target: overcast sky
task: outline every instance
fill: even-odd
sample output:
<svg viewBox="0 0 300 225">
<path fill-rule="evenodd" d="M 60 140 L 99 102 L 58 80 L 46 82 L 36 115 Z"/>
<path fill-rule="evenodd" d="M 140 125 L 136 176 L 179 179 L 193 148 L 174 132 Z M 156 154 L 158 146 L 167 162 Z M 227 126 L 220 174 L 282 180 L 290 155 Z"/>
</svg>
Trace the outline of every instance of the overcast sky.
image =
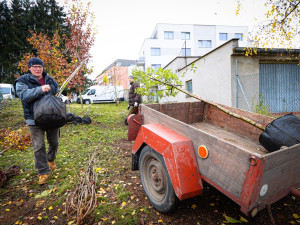
<svg viewBox="0 0 300 225">
<path fill-rule="evenodd" d="M 217 25 L 231 25 L 252 26 L 253 24 L 265 19 L 264 14 L 266 9 L 264 6 L 264 0 L 242 0 L 243 3 L 240 15 L 236 16 L 236 0 L 90 0 L 96 17 L 95 21 L 98 31 L 94 47 L 92 49 L 93 59 L 89 66 L 93 66 L 94 71 L 90 78 L 94 78 L 98 75 L 108 66 L 117 59 L 128 59 L 137 60 L 139 52 L 144 40 L 150 37 L 157 23 L 188 24 Z"/>
</svg>

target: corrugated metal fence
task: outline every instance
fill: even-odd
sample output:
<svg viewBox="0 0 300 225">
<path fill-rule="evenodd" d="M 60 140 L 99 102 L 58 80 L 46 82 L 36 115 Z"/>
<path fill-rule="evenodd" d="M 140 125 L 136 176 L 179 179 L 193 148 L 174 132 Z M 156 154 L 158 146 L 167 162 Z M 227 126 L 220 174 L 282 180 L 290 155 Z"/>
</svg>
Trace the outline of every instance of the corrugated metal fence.
<svg viewBox="0 0 300 225">
<path fill-rule="evenodd" d="M 296 112 L 300 112 L 300 66 L 296 64 L 260 64 L 259 70 L 259 74 L 238 74 L 239 83 L 238 88 L 237 103 L 239 108 L 261 113 L 273 113 Z"/>
</svg>

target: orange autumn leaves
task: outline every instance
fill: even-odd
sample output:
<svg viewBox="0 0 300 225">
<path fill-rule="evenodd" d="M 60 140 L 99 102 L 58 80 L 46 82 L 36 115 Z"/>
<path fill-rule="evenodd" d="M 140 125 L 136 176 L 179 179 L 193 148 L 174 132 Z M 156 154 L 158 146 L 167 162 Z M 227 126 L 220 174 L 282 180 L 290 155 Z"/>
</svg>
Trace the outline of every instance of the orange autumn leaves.
<svg viewBox="0 0 300 225">
<path fill-rule="evenodd" d="M 91 57 L 90 50 L 94 43 L 95 35 L 96 34 L 93 30 L 93 13 L 90 9 L 90 4 L 86 7 L 80 4 L 80 0 L 73 0 L 69 11 L 67 15 L 66 23 L 71 34 L 60 36 L 57 31 L 51 38 L 46 35 L 48 34 L 38 33 L 31 31 L 32 36 L 26 40 L 31 44 L 33 51 L 37 54 L 29 53 L 24 54 L 22 59 L 18 65 L 21 73 L 26 73 L 28 69 L 27 62 L 32 57 L 38 57 L 42 59 L 44 63 L 45 71 L 57 81 L 60 87 L 63 83 L 79 65 L 84 59 L 87 65 Z M 81 90 L 81 86 L 85 83 L 87 74 L 91 73 L 92 70 L 86 66 L 81 67 L 75 76 L 68 84 L 68 88 L 76 88 L 76 91 Z M 21 76 L 18 73 L 16 77 Z"/>
<path fill-rule="evenodd" d="M 10 149 L 11 148 L 19 150 L 25 150 L 30 146 L 32 142 L 31 143 L 30 133 L 27 127 L 24 127 L 17 130 L 11 130 L 10 128 L 2 129 L 0 131 L 0 144 L 3 150 L 4 149 Z"/>
</svg>

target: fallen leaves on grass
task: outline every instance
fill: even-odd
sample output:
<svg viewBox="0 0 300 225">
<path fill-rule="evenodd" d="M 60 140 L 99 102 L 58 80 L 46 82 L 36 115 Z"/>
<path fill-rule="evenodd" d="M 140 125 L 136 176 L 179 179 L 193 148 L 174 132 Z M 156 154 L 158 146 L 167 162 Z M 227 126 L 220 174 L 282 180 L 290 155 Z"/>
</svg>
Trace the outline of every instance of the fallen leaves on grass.
<svg viewBox="0 0 300 225">
<path fill-rule="evenodd" d="M 293 216 L 295 219 L 299 219 L 300 217 L 298 214 L 293 214 Z"/>
<path fill-rule="evenodd" d="M 226 219 L 225 223 L 243 223 L 239 220 L 237 220 L 233 218 L 228 216 L 224 213 L 223 215 L 225 218 Z"/>
</svg>

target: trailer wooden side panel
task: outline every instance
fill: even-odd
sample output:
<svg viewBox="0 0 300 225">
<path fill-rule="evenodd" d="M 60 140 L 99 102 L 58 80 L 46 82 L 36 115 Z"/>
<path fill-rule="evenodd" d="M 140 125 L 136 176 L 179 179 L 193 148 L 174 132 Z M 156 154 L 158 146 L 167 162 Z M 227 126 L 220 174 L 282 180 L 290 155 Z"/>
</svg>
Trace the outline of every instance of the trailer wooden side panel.
<svg viewBox="0 0 300 225">
<path fill-rule="evenodd" d="M 162 104 L 154 104 L 148 105 L 146 106 L 162 113 L 178 120 L 185 123 L 190 124 L 199 122 L 203 120 L 205 102 L 190 102 L 182 103 Z"/>
<path fill-rule="evenodd" d="M 260 195 L 258 201 L 266 202 L 269 204 L 276 201 L 276 200 L 280 199 L 281 195 L 285 195 L 290 192 L 290 187 L 299 187 L 300 185 L 300 144 L 268 154 L 265 157 L 265 167 L 261 183 L 260 190 L 264 186 L 265 190 L 267 188 L 265 195 L 263 190 Z"/>
</svg>

